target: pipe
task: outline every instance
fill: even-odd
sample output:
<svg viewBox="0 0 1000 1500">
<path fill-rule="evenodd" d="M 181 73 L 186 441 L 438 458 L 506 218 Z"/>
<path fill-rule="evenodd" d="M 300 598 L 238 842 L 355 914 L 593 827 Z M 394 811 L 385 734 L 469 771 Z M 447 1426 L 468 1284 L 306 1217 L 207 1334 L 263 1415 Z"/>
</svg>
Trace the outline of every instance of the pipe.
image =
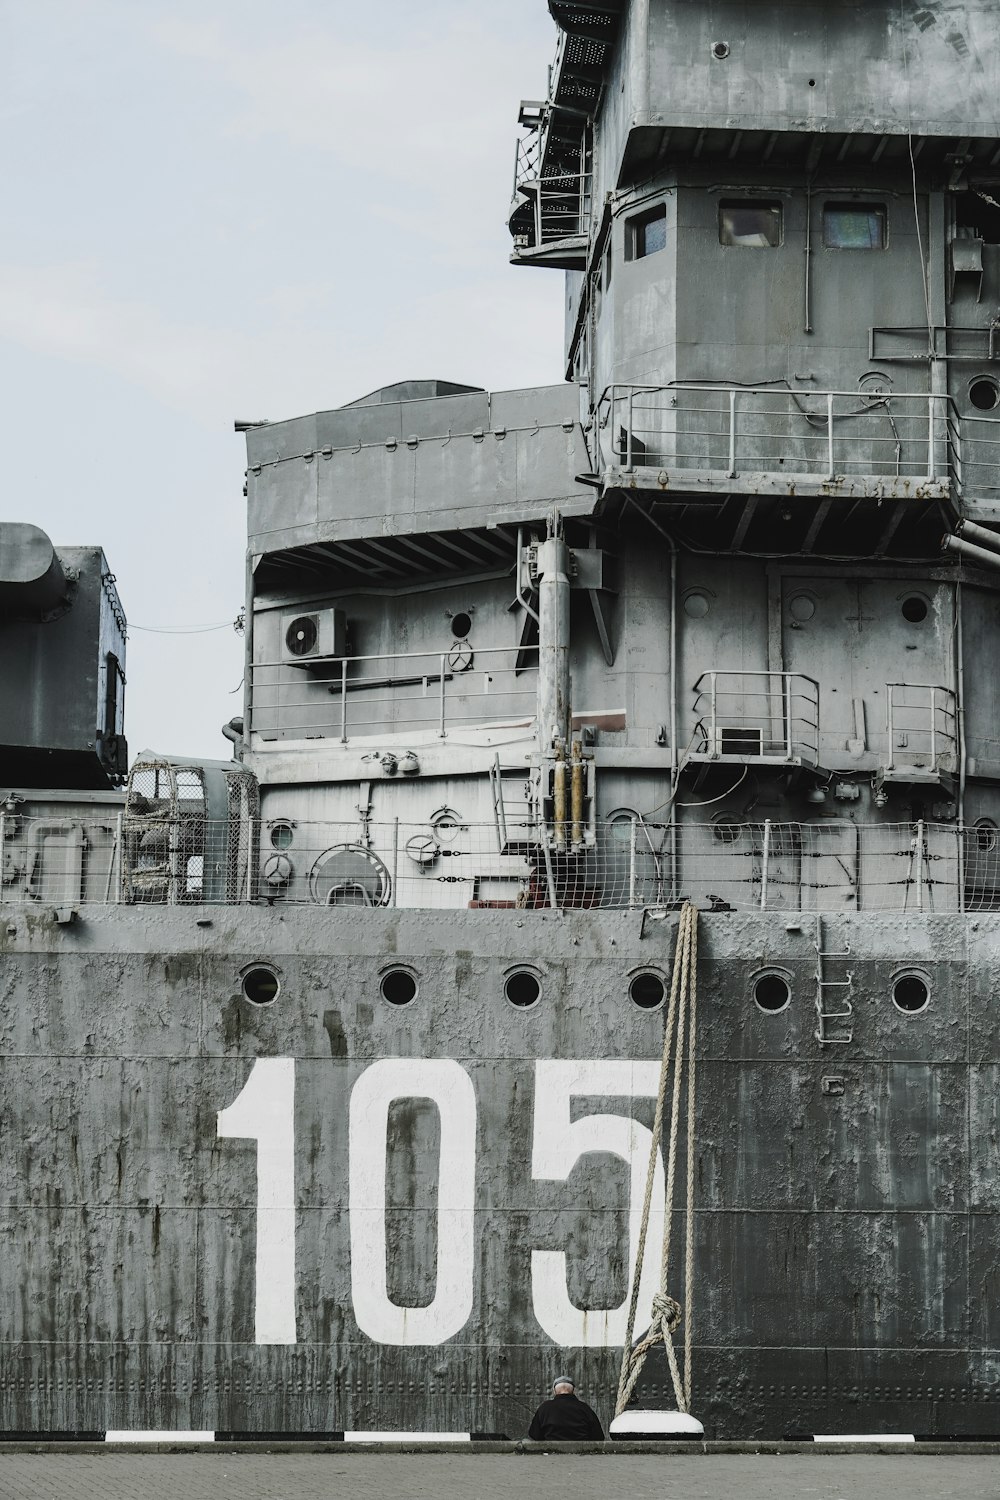
<svg viewBox="0 0 1000 1500">
<path fill-rule="evenodd" d="M 943 550 L 957 553 L 970 560 L 988 568 L 1000 569 L 1000 553 L 973 544 L 953 535 L 946 535 L 943 540 L 942 545 Z"/>
<path fill-rule="evenodd" d="M 1000 553 L 1000 534 L 979 525 L 966 520 L 959 520 L 955 529 L 957 534 L 970 541 L 981 545 Z"/>
<path fill-rule="evenodd" d="M 965 909 L 964 835 L 965 800 L 967 773 L 967 755 L 964 686 L 964 658 L 962 586 L 960 580 L 956 585 L 954 599 L 955 619 L 956 623 L 955 638 L 956 705 L 958 741 L 958 787 L 959 869 L 959 893 L 960 911 Z"/>
<path fill-rule="evenodd" d="M 812 256 L 811 235 L 812 224 L 811 209 L 812 187 L 810 180 L 806 187 L 805 255 L 804 264 L 804 326 L 803 330 L 805 334 L 812 334 L 813 330 L 811 322 L 811 260 Z"/>
<path fill-rule="evenodd" d="M 0 527 L 0 613 L 19 615 L 43 615 L 55 609 L 64 602 L 67 591 L 67 580 L 50 539 L 38 526 L 19 522 L 1 522 Z"/>
<path fill-rule="evenodd" d="M 538 570 L 539 669 L 538 688 L 539 749 L 543 756 L 550 756 L 557 741 L 565 743 L 568 737 L 570 606 L 569 559 L 568 549 L 562 536 L 553 536 L 537 545 Z"/>
<path fill-rule="evenodd" d="M 638 126 L 646 125 L 649 120 L 649 61 L 650 39 L 649 30 L 650 8 L 649 0 L 636 0 L 632 12 L 632 39 L 634 67 L 634 97 L 635 101 L 634 124 Z"/>
<path fill-rule="evenodd" d="M 567 809 L 566 786 L 566 765 L 562 743 L 556 747 L 553 771 L 553 806 L 554 844 L 557 849 L 561 850 L 565 848 L 566 840 L 566 819 Z"/>
<path fill-rule="evenodd" d="M 571 776 L 571 840 L 574 850 L 582 847 L 584 840 L 583 820 L 584 816 L 584 800 L 585 768 L 582 756 L 582 747 L 579 739 L 575 739 L 572 743 Z"/>
<path fill-rule="evenodd" d="M 679 785 L 680 763 L 678 741 L 677 680 L 678 642 L 677 638 L 678 616 L 678 548 L 673 536 L 626 491 L 625 499 L 663 538 L 670 549 L 669 688 L 670 783 L 671 794 L 667 805 L 671 806 L 670 828 L 670 873 L 671 895 L 676 895 L 679 879 L 676 819 L 673 814 L 672 805 Z"/>
</svg>

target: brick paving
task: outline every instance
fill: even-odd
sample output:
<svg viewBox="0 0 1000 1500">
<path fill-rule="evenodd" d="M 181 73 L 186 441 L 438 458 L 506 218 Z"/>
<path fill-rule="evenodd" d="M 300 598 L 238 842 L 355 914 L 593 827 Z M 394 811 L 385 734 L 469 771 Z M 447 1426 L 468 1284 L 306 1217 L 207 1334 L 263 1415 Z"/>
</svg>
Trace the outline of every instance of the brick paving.
<svg viewBox="0 0 1000 1500">
<path fill-rule="evenodd" d="M 968 1454 L 951 1456 L 802 1454 L 771 1456 L 699 1454 L 669 1455 L 544 1455 L 334 1453 L 252 1454 L 208 1450 L 195 1453 L 0 1453 L 0 1500 L 240 1500 L 330 1500 L 331 1496 L 365 1500 L 484 1500 L 528 1497 L 532 1500 L 722 1500 L 890 1500 L 994 1500 L 1000 1495 L 1000 1457 Z"/>
</svg>

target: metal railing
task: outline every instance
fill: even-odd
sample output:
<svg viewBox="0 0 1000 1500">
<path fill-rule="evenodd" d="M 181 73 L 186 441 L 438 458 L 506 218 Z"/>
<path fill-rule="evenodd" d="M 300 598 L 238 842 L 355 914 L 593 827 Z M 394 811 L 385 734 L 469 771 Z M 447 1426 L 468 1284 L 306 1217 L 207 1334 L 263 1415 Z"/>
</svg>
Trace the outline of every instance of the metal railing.
<svg viewBox="0 0 1000 1500">
<path fill-rule="evenodd" d="M 956 771 L 958 762 L 957 704 L 954 691 L 938 685 L 888 683 L 886 697 L 887 750 L 882 760 L 884 768 L 891 771 L 900 767 L 926 770 L 931 773 Z"/>
<path fill-rule="evenodd" d="M 332 737 L 345 744 L 354 739 L 381 739 L 407 733 L 446 739 L 451 732 L 469 727 L 518 728 L 532 725 L 536 711 L 537 646 L 475 649 L 459 640 L 446 651 L 398 652 L 331 659 L 258 661 L 251 668 L 250 699 L 250 729 L 258 736 L 287 738 Z"/>
<path fill-rule="evenodd" d="M 532 235 L 528 249 L 587 234 L 589 222 L 592 174 L 587 171 L 530 176 L 530 155 L 527 150 L 522 154 L 523 143 L 519 141 L 516 165 L 518 192 L 530 203 Z"/>
<path fill-rule="evenodd" d="M 749 821 L 727 814 L 709 823 L 658 823 L 625 808 L 598 822 L 594 847 L 560 854 L 527 810 L 517 842 L 501 849 L 495 823 L 463 823 L 457 814 L 445 820 L 302 822 L 286 818 L 257 822 L 250 835 L 233 819 L 168 828 L 137 844 L 114 819 L 82 821 L 0 817 L 0 846 L 3 852 L 0 904 L 50 914 L 82 904 L 201 905 L 265 903 L 370 909 L 393 907 L 427 910 L 668 909 L 689 898 L 706 911 L 941 912 L 1000 911 L 1000 851 L 996 831 L 925 822 L 860 824 L 830 816 L 810 822 Z M 252 848 L 255 862 L 234 884 L 226 879 L 235 855 Z"/>
<path fill-rule="evenodd" d="M 646 466 L 669 469 L 710 471 L 727 480 L 748 474 L 810 475 L 829 483 L 851 474 L 945 484 L 961 471 L 961 425 L 949 396 L 940 394 L 866 394 L 855 391 L 805 391 L 773 386 L 728 386 L 680 382 L 667 386 L 613 385 L 604 392 L 599 407 L 604 462 L 629 469 Z"/>
<path fill-rule="evenodd" d="M 545 162 L 551 107 L 543 104 L 538 123 L 527 130 L 516 142 L 513 188 L 513 199 L 516 204 L 520 198 L 531 205 L 532 248 L 563 239 L 587 234 L 589 227 L 593 175 L 589 167 L 588 138 L 586 129 L 580 130 L 579 161 L 568 170 L 556 171 Z M 562 49 L 557 55 L 556 68 L 561 65 Z M 517 223 L 523 226 L 523 216 L 518 212 Z M 560 50 L 566 44 L 560 36 Z"/>
<path fill-rule="evenodd" d="M 800 674 L 781 672 L 706 670 L 694 685 L 695 728 L 686 758 L 720 760 L 735 759 L 817 766 L 819 753 L 819 685 L 814 679 Z"/>
<path fill-rule="evenodd" d="M 950 446 L 952 450 L 956 485 L 959 493 L 971 499 L 1000 499 L 1000 420 L 996 417 L 953 416 L 954 433 L 950 433 Z"/>
</svg>

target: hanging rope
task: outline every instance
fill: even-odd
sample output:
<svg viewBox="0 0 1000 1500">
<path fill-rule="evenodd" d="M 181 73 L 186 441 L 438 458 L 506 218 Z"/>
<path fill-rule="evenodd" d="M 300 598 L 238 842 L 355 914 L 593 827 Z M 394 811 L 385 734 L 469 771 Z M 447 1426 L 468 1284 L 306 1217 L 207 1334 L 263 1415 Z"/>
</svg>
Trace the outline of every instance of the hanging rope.
<svg viewBox="0 0 1000 1500">
<path fill-rule="evenodd" d="M 620 1415 L 629 1402 L 650 1350 L 663 1343 L 670 1372 L 678 1411 L 684 1413 L 689 1409 L 692 1385 L 692 1363 L 694 1264 L 694 1152 L 696 1085 L 695 1043 L 697 999 L 697 908 L 686 902 L 680 915 L 668 1007 L 647 1177 L 624 1347 L 614 1415 Z M 643 1337 L 633 1344 L 655 1174 L 663 1128 L 663 1119 L 668 1088 L 671 1093 L 665 1199 L 665 1210 L 659 1288 L 652 1301 L 652 1322 Z M 687 1077 L 685 1246 L 684 1291 L 686 1318 L 680 1305 L 667 1291 L 670 1258 L 677 1151 L 685 1054 Z M 684 1320 L 684 1377 L 679 1369 L 673 1335 Z"/>
</svg>

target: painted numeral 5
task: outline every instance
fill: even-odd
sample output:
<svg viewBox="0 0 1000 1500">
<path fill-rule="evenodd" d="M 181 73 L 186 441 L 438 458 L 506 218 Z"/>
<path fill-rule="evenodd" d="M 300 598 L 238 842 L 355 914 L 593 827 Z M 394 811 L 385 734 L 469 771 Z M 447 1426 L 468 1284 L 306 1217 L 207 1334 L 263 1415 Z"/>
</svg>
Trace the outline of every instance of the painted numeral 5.
<svg viewBox="0 0 1000 1500">
<path fill-rule="evenodd" d="M 660 1063 L 599 1060 L 537 1061 L 531 1173 L 536 1180 L 565 1181 L 579 1159 L 590 1152 L 618 1155 L 628 1164 L 630 1175 L 629 1243 L 628 1247 L 629 1285 L 625 1300 L 616 1308 L 583 1311 L 572 1304 L 567 1293 L 566 1254 L 562 1251 L 532 1251 L 532 1294 L 535 1317 L 543 1330 L 558 1344 L 565 1347 L 619 1347 L 624 1343 L 653 1132 L 635 1120 L 618 1115 L 594 1114 L 571 1120 L 571 1102 L 574 1097 L 656 1098 L 659 1083 Z M 659 1278 L 659 1255 L 654 1252 L 646 1255 L 640 1285 L 637 1328 L 646 1327 Z M 665 1186 L 662 1160 L 656 1162 L 647 1245 L 657 1248 L 663 1241 Z"/>
</svg>

